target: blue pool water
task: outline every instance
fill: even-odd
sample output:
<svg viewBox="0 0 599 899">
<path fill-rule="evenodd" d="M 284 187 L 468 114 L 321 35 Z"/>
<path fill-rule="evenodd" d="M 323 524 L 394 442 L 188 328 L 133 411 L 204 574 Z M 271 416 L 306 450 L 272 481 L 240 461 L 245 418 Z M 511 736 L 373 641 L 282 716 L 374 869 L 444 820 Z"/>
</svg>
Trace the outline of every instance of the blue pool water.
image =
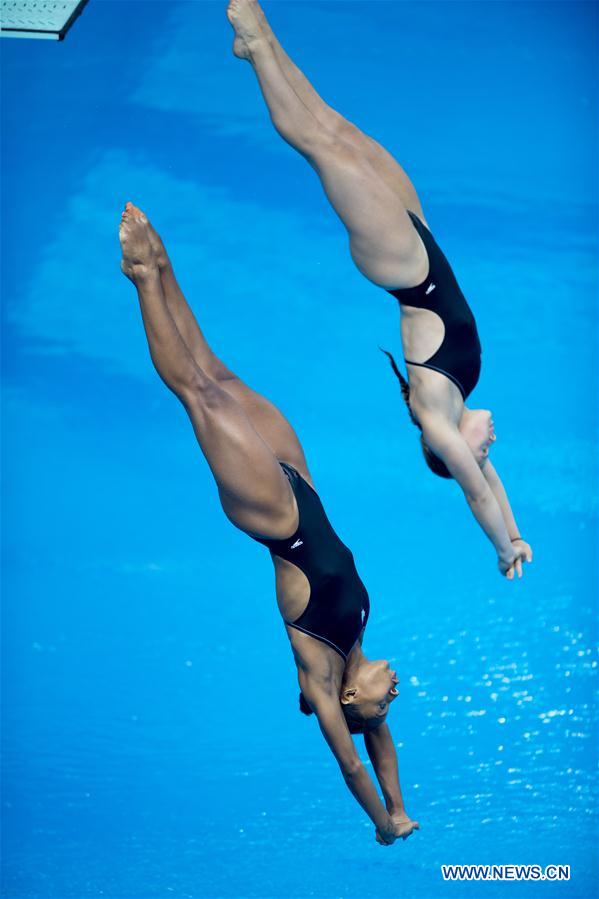
<svg viewBox="0 0 599 899">
<path fill-rule="evenodd" d="M 308 166 L 274 135 L 250 70 L 231 56 L 223 2 L 92 2 L 64 42 L 3 41 L 3 105 L 4 586 L 3 621 L 3 896 L 16 897 L 203 897 L 589 897 L 597 892 L 596 426 L 597 238 L 596 5 L 571 3 L 272 3 L 266 8 L 287 47 L 327 99 L 386 145 L 405 165 L 420 191 L 425 213 L 475 309 L 484 348 L 483 376 L 471 401 L 493 411 L 499 438 L 493 455 L 536 559 L 520 583 L 500 579 L 493 554 L 454 486 L 428 475 L 394 381 L 376 345 L 399 349 L 395 304 L 352 268 L 344 235 Z M 125 199 L 141 203 L 162 231 L 189 299 L 216 351 L 255 387 L 276 401 L 296 425 L 330 517 L 354 553 L 373 602 L 365 649 L 371 658 L 391 658 L 401 678 L 401 694 L 391 714 L 408 811 L 422 822 L 420 833 L 386 850 L 376 844 L 371 825 L 349 795 L 314 722 L 298 714 L 295 670 L 274 600 L 269 555 L 227 524 L 187 420 L 151 368 L 132 287 L 119 273 L 118 218 Z M 441 863 L 571 865 L 568 883 L 443 883 Z"/>
</svg>

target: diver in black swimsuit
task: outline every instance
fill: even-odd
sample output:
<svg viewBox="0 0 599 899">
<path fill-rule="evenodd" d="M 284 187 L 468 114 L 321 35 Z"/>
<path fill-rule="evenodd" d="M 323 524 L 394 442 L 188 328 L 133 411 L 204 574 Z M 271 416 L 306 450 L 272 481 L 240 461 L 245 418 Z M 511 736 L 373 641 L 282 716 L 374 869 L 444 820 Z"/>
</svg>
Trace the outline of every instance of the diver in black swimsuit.
<svg viewBox="0 0 599 899">
<path fill-rule="evenodd" d="M 152 360 L 162 380 L 184 405 L 203 453 L 214 475 L 223 509 L 231 522 L 270 549 L 276 576 L 277 599 L 297 665 L 300 688 L 300 709 L 307 714 L 315 713 L 324 736 L 338 762 L 349 789 L 375 824 L 377 841 L 388 846 L 400 837 L 404 839 L 420 826 L 406 815 L 399 782 L 396 751 L 385 716 L 398 693 L 396 675 L 387 661 L 369 661 L 362 651 L 361 644 L 369 612 L 368 594 L 357 573 L 352 554 L 333 531 L 311 482 L 304 454 L 296 434 L 277 408 L 242 382 L 213 354 L 177 282 L 162 242 L 143 213 L 129 202 L 123 212 L 119 235 L 123 251 L 122 270 L 136 286 Z M 383 806 L 373 782 L 357 752 L 350 734 L 361 733 L 386 802 Z"/>
<path fill-rule="evenodd" d="M 420 201 L 409 177 L 388 152 L 327 105 L 283 50 L 256 0 L 230 0 L 227 13 L 235 32 L 233 53 L 251 63 L 276 130 L 316 170 L 328 199 L 347 230 L 353 262 L 368 279 L 392 293 L 400 302 L 402 340 L 408 375 L 407 381 L 391 356 L 412 421 L 420 428 L 422 449 L 429 468 L 440 476 L 454 479 L 461 485 L 470 509 L 496 549 L 499 571 L 509 579 L 522 575 L 522 563 L 532 561 L 532 549 L 521 537 L 503 485 L 488 457 L 496 437 L 490 411 L 468 409 L 465 400 L 478 381 L 480 370 L 480 344 L 473 315 L 445 258 L 427 225 Z"/>
</svg>

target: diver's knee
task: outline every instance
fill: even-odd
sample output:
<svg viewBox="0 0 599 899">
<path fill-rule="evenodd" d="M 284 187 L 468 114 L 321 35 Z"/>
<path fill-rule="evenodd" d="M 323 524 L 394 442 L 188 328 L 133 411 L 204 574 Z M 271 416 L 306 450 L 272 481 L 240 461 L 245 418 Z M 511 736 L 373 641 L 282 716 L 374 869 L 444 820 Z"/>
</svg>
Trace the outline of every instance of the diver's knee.
<svg viewBox="0 0 599 899">
<path fill-rule="evenodd" d="M 337 113 L 333 113 L 334 118 L 332 119 L 331 128 L 337 140 L 342 142 L 355 151 L 360 149 L 363 153 L 366 136 L 353 124 L 345 119 Z"/>
<path fill-rule="evenodd" d="M 221 387 L 217 383 L 202 372 L 198 372 L 176 386 L 175 392 L 181 402 L 186 409 L 195 413 L 217 412 L 226 400 L 226 395 Z"/>
</svg>

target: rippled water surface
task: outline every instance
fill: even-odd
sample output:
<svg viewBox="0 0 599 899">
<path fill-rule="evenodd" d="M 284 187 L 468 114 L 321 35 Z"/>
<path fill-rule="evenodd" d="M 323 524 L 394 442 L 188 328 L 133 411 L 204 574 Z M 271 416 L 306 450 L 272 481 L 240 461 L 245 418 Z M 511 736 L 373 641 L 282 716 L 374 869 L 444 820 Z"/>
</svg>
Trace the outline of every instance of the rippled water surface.
<svg viewBox="0 0 599 899">
<path fill-rule="evenodd" d="M 484 349 L 483 377 L 471 401 L 493 411 L 498 436 L 494 459 L 536 558 L 522 582 L 506 583 L 455 486 L 427 476 L 412 429 L 377 344 L 398 350 L 396 309 L 352 268 L 342 231 L 323 198 L 312 171 L 273 134 L 249 69 L 232 58 L 222 3 L 115 3 L 91 2 L 64 42 L 3 41 L 4 482 L 3 895 L 12 899 L 199 897 L 589 897 L 597 892 L 596 419 L 596 172 L 595 5 L 580 3 L 271 3 L 267 9 L 290 50 L 331 103 L 394 151 L 415 178 L 430 225 L 450 258 L 477 316 Z M 371 597 L 372 613 L 364 648 L 371 658 L 392 658 L 402 685 L 390 722 L 397 743 L 407 810 L 421 821 L 421 832 L 387 850 L 376 845 L 371 825 L 346 790 L 313 721 L 297 714 L 297 679 L 274 599 L 268 555 L 227 523 L 185 417 L 151 369 L 132 288 L 120 274 L 116 227 L 121 205 L 129 197 L 145 205 L 164 235 L 189 298 L 213 346 L 247 381 L 277 402 L 297 427 L 330 518 L 353 551 Z M 443 883 L 441 863 L 571 865 L 568 883 Z"/>
</svg>

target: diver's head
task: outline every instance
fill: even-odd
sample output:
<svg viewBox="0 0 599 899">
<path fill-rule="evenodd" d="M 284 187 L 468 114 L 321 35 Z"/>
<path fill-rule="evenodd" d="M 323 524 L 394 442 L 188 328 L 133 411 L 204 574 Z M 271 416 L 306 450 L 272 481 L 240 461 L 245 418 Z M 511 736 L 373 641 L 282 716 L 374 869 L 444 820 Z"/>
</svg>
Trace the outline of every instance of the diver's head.
<svg viewBox="0 0 599 899">
<path fill-rule="evenodd" d="M 398 694 L 397 686 L 398 678 L 386 660 L 369 661 L 363 656 L 359 665 L 346 670 L 340 694 L 340 702 L 350 733 L 362 733 L 375 728 L 384 722 L 391 704 Z"/>
<path fill-rule="evenodd" d="M 459 431 L 471 450 L 478 464 L 482 467 L 488 458 L 490 448 L 496 439 L 491 411 L 479 409 L 473 410 L 464 408 L 459 425 Z"/>
<path fill-rule="evenodd" d="M 460 433 L 467 443 L 480 467 L 482 468 L 488 457 L 490 445 L 496 440 L 491 413 L 487 410 L 470 410 L 464 405 L 459 426 Z M 410 386 L 399 370 L 392 355 L 383 349 L 390 360 L 392 368 L 400 383 L 402 396 L 405 402 L 411 421 L 420 431 L 420 443 L 425 461 L 430 470 L 437 475 L 446 479 L 453 479 L 452 475 L 445 463 L 426 443 L 420 424 L 413 413 L 410 404 Z"/>
<path fill-rule="evenodd" d="M 363 733 L 375 728 L 385 721 L 390 704 L 398 695 L 397 685 L 398 679 L 395 672 L 386 660 L 368 661 L 359 648 L 352 656 L 345 669 L 339 699 L 344 716 L 351 734 Z M 305 697 L 300 691 L 299 702 L 300 712 L 311 716 L 314 712 Z"/>
</svg>

